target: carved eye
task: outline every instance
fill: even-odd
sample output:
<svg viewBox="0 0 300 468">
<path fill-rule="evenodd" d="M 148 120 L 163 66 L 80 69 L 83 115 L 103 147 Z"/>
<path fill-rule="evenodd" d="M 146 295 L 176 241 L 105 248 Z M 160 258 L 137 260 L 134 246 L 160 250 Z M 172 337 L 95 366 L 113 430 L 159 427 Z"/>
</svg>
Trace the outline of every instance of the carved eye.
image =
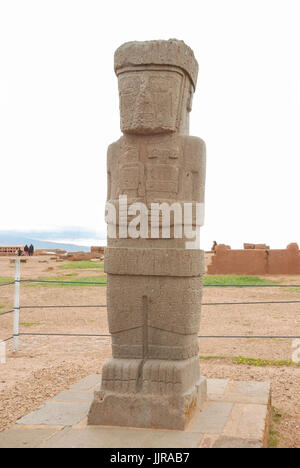
<svg viewBox="0 0 300 468">
<path fill-rule="evenodd" d="M 121 90 L 120 94 L 122 95 L 131 94 L 133 93 L 134 89 L 132 88 L 128 88 Z"/>
<path fill-rule="evenodd" d="M 152 91 L 157 92 L 163 92 L 163 93 L 168 91 L 169 87 L 168 84 L 169 86 L 168 80 L 165 78 L 151 78 L 150 81 L 150 86 Z"/>
<path fill-rule="evenodd" d="M 128 95 L 132 94 L 134 95 L 138 93 L 140 85 L 140 79 L 137 77 L 128 77 L 124 76 L 119 79 L 119 91 L 120 95 Z"/>
<path fill-rule="evenodd" d="M 121 99 L 121 106 L 125 108 L 132 107 L 134 104 L 135 100 L 133 95 L 129 94 L 122 94 L 120 95 Z"/>
</svg>

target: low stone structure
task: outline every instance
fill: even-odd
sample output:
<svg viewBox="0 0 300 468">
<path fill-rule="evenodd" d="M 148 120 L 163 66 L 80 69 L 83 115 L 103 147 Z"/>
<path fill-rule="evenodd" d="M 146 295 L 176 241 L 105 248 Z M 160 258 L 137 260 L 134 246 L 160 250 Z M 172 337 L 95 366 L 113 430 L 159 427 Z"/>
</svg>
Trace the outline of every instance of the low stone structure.
<svg viewBox="0 0 300 468">
<path fill-rule="evenodd" d="M 299 247 L 297 243 L 293 243 L 288 246 L 286 250 L 271 250 L 269 251 L 267 267 L 267 274 L 277 274 L 296 275 L 300 274 L 300 256 Z"/>
<path fill-rule="evenodd" d="M 85 252 L 69 252 L 68 254 L 63 256 L 64 257 L 59 257 L 61 258 L 68 261 L 85 261 L 95 259 L 104 259 L 102 258 L 104 257 L 97 253 Z"/>
<path fill-rule="evenodd" d="M 271 248 L 265 244 L 251 244 L 245 243 L 244 245 L 244 249 L 247 250 L 267 250 Z"/>
<path fill-rule="evenodd" d="M 300 275 L 300 254 L 298 244 L 294 243 L 288 246 L 285 250 L 273 250 L 264 245 L 245 244 L 245 250 L 231 250 L 228 246 L 222 245 L 217 245 L 214 255 L 212 255 L 210 264 L 207 267 L 207 274 L 228 274 L 251 275 L 278 275 L 282 274 L 291 275 Z"/>
<path fill-rule="evenodd" d="M 62 249 L 54 249 L 50 248 L 48 249 L 36 249 L 34 253 L 35 256 L 41 256 L 52 255 L 54 254 L 59 256 L 64 255 L 68 252 L 67 251 Z"/>
<path fill-rule="evenodd" d="M 17 251 L 20 249 L 22 252 L 22 256 L 24 253 L 24 246 L 0 246 L 0 256 L 15 256 Z"/>
<path fill-rule="evenodd" d="M 100 256 L 104 256 L 104 249 L 105 251 L 104 247 L 100 246 L 92 246 L 90 250 L 91 252 L 91 254 L 100 255 Z"/>
</svg>

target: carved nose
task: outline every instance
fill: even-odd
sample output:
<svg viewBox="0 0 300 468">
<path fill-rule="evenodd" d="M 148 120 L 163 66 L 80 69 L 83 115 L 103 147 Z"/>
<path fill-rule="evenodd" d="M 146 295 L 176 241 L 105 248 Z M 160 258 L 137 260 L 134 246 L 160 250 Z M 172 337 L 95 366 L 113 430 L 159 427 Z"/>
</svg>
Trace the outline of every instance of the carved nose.
<svg viewBox="0 0 300 468">
<path fill-rule="evenodd" d="M 137 103 L 136 113 L 136 117 L 143 120 L 151 120 L 153 117 L 153 106 L 151 94 L 145 90 L 141 90 L 141 91 L 138 96 Z"/>
<path fill-rule="evenodd" d="M 151 102 L 151 97 L 150 93 L 145 90 L 141 90 L 138 96 L 138 101 L 141 105 L 150 104 Z"/>
</svg>

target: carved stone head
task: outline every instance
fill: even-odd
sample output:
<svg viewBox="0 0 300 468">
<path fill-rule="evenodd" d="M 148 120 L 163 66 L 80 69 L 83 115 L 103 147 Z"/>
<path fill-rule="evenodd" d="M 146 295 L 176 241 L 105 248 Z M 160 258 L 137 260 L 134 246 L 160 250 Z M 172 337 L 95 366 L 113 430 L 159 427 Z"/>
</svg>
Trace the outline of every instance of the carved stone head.
<svg viewBox="0 0 300 468">
<path fill-rule="evenodd" d="M 115 53 L 115 70 L 118 77 L 120 102 L 121 129 L 123 133 L 142 134 L 175 133 L 175 132 L 188 133 L 189 113 L 191 109 L 192 96 L 196 85 L 198 66 L 192 51 L 183 41 L 171 40 L 165 41 L 130 42 L 121 46 Z"/>
</svg>

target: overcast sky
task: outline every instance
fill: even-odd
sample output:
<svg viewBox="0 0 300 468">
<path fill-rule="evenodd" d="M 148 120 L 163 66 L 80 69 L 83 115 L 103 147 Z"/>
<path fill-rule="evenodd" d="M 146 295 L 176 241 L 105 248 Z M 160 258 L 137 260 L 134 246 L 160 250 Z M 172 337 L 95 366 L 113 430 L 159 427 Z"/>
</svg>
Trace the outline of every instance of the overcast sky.
<svg viewBox="0 0 300 468">
<path fill-rule="evenodd" d="M 0 0 L 0 197 L 1 203 L 0 230 L 56 229 L 75 226 L 104 232 L 104 210 L 106 191 L 106 147 L 120 137 L 117 82 L 113 69 L 113 55 L 116 48 L 126 41 L 175 38 L 184 40 L 193 50 L 199 63 L 199 76 L 191 117 L 191 134 L 203 138 L 207 145 L 206 221 L 202 233 L 202 247 L 209 248 L 213 240 L 239 247 L 245 242 L 265 242 L 274 247 L 284 247 L 292 241 L 299 241 L 300 161 L 299 115 L 300 111 L 300 0 L 153 0 L 149 1 L 55 0 Z"/>
</svg>

